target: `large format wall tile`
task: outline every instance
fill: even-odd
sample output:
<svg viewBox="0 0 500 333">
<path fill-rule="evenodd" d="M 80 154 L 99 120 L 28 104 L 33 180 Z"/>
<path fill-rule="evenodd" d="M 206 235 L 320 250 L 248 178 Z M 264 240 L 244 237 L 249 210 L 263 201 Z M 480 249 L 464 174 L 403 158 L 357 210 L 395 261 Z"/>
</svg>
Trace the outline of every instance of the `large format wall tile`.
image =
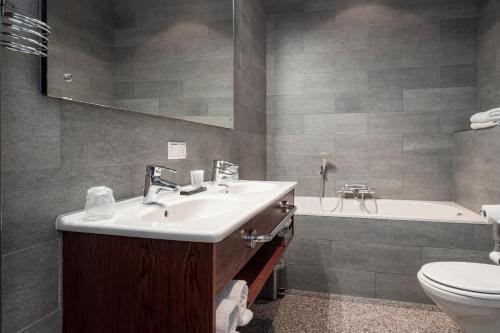
<svg viewBox="0 0 500 333">
<path fill-rule="evenodd" d="M 2 332 L 17 332 L 55 311 L 59 308 L 59 260 L 60 244 L 59 239 L 40 245 L 2 256 L 2 318 Z"/>
<path fill-rule="evenodd" d="M 14 171 L 24 169 L 37 169 L 58 167 L 60 163 L 60 105 L 56 101 L 42 97 L 30 91 L 22 90 L 18 87 L 5 85 L 5 80 L 1 92 L 1 99 L 2 103 L 1 114 L 2 119 L 1 128 L 2 151 L 1 155 L 2 171 Z M 19 98 L 19 91 L 23 91 L 23 98 Z"/>
<path fill-rule="evenodd" d="M 316 266 L 304 266 L 291 264 L 287 266 L 287 281 L 289 288 L 294 289 L 336 294 L 352 295 L 366 297 L 375 297 L 375 273 L 351 270 L 325 268 Z"/>
<path fill-rule="evenodd" d="M 475 96 L 476 91 L 475 88 L 461 88 L 420 89 L 405 90 L 404 95 L 404 111 L 451 110 L 475 109 Z"/>
<path fill-rule="evenodd" d="M 315 135 L 335 135 L 335 151 L 330 158 L 335 167 L 330 170 L 328 188 L 334 188 L 346 182 L 364 182 L 376 187 L 379 197 L 438 200 L 451 200 L 453 195 L 452 171 L 439 169 L 438 176 L 433 178 L 426 172 L 428 163 L 407 163 L 407 153 L 418 154 L 425 160 L 442 153 L 451 161 L 451 133 L 468 127 L 467 118 L 476 110 L 476 95 L 494 91 L 491 84 L 480 91 L 476 91 L 478 9 L 475 1 L 458 0 L 438 2 L 392 1 L 323 1 L 275 1 L 268 5 L 267 30 L 268 53 L 267 60 L 268 138 L 293 135 L 300 144 L 296 152 L 289 148 L 287 154 L 302 159 L 303 146 L 310 144 L 312 153 L 317 154 L 317 145 L 311 142 Z M 312 177 L 319 166 L 311 161 L 306 166 L 312 170 L 296 169 L 295 180 L 299 180 L 298 193 L 317 196 L 319 183 L 317 177 Z M 289 160 L 276 161 L 277 150 L 269 149 L 267 153 L 277 170 L 268 172 L 269 179 L 277 179 L 280 169 L 291 170 L 281 163 L 294 163 Z M 394 135 L 395 143 L 401 144 L 398 151 L 393 150 L 391 140 L 380 140 L 374 149 L 363 143 L 366 139 L 375 141 L 383 135 Z M 293 173 L 289 172 L 286 177 L 293 180 Z M 443 186 L 434 185 L 438 178 Z M 300 135 L 310 137 L 302 142 Z"/>
<path fill-rule="evenodd" d="M 405 274 L 380 273 L 376 273 L 376 297 L 379 298 L 402 301 L 409 301 L 423 303 L 433 303 L 426 295 L 418 282 L 416 274 L 409 275 Z"/>
<path fill-rule="evenodd" d="M 417 273 L 423 264 L 438 261 L 463 261 L 489 263 L 488 253 L 491 248 L 491 226 L 484 224 L 477 225 L 461 223 L 412 221 L 298 215 L 295 219 L 295 238 L 288 248 L 285 257 L 288 264 L 287 277 L 291 288 L 347 295 L 358 295 L 396 300 L 427 303 L 431 302 L 425 295 L 417 280 Z M 345 282 L 348 278 L 352 279 L 351 283 Z"/>
<path fill-rule="evenodd" d="M 494 128 L 481 131 L 468 131 L 455 134 L 454 139 L 454 147 L 455 151 L 454 158 L 454 199 L 463 205 L 473 210 L 477 210 L 482 204 L 498 204 L 500 200 L 500 181 L 498 176 L 500 168 L 500 128 Z M 481 112 L 493 108 L 500 107 L 500 3 L 496 0 L 482 1 L 478 26 L 478 52 L 479 56 L 478 67 L 478 107 Z"/>
<path fill-rule="evenodd" d="M 422 249 L 419 247 L 382 244 L 365 243 L 338 241 L 334 241 L 332 251 L 332 263 L 333 267 L 338 268 L 367 271 L 376 272 L 403 273 L 404 274 L 416 274 L 422 265 Z"/>
<path fill-rule="evenodd" d="M 439 223 L 439 232 L 434 232 L 436 228 L 436 222 L 386 220 L 374 219 L 364 219 L 337 217 L 305 216 L 297 216 L 295 225 L 298 237 L 311 239 L 338 240 L 357 242 L 371 242 L 385 244 L 418 246 L 444 248 L 467 249 L 480 249 L 475 245 L 474 236 L 474 227 L 478 228 L 478 242 L 483 242 L 482 232 L 486 233 L 491 232 L 491 227 L 487 225 L 479 225 L 475 226 L 463 223 Z"/>
<path fill-rule="evenodd" d="M 24 333 L 47 333 L 62 332 L 62 310 L 57 310 L 49 315 L 34 323 L 33 325 L 29 326 L 22 331 Z"/>
</svg>

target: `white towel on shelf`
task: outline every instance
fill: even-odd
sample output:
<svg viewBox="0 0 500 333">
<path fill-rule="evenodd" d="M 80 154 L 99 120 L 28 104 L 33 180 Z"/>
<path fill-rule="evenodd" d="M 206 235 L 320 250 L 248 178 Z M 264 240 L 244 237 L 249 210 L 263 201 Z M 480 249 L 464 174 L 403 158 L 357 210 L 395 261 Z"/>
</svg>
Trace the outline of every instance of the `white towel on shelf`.
<svg viewBox="0 0 500 333">
<path fill-rule="evenodd" d="M 500 265 L 500 252 L 492 251 L 494 252 L 490 252 L 489 257 L 496 265 Z"/>
<path fill-rule="evenodd" d="M 496 121 L 488 121 L 490 122 L 476 123 L 471 123 L 471 129 L 475 129 L 476 130 L 480 129 L 484 129 L 497 126 L 500 123 Z"/>
<path fill-rule="evenodd" d="M 231 280 L 217 296 L 217 301 L 224 299 L 230 299 L 235 301 L 239 303 L 239 315 L 241 316 L 244 312 L 246 308 L 247 304 L 248 296 L 248 287 L 246 281 L 242 280 Z"/>
<path fill-rule="evenodd" d="M 480 211 L 481 211 L 483 215 L 496 221 L 500 223 L 500 205 L 482 205 Z"/>
<path fill-rule="evenodd" d="M 238 326 L 246 326 L 253 318 L 253 313 L 251 310 L 247 309 L 245 309 L 245 311 L 241 314 L 239 319 L 238 322 Z"/>
<path fill-rule="evenodd" d="M 228 299 L 223 299 L 217 303 L 216 314 L 216 333 L 235 333 L 238 322 L 239 316 L 239 305 L 236 301 Z"/>
<path fill-rule="evenodd" d="M 476 117 L 471 117 L 471 122 L 474 123 L 483 123 L 491 121 L 496 121 L 500 120 L 500 112 L 498 113 L 494 113 L 490 115 L 486 114 L 480 115 Z"/>
<path fill-rule="evenodd" d="M 500 108 L 496 108 L 486 111 L 477 113 L 471 116 L 470 121 L 473 123 L 482 123 L 500 119 Z"/>
</svg>

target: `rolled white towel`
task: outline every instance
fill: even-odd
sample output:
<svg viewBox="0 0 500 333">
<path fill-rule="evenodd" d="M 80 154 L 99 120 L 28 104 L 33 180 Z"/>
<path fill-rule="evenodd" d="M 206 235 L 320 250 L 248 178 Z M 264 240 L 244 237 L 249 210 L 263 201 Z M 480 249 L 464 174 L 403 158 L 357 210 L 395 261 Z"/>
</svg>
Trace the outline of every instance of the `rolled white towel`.
<svg viewBox="0 0 500 333">
<path fill-rule="evenodd" d="M 238 326 L 246 326 L 253 318 L 253 313 L 251 310 L 247 309 L 245 309 L 245 311 L 241 314 L 239 319 L 238 322 Z"/>
<path fill-rule="evenodd" d="M 494 252 L 490 252 L 489 257 L 496 265 L 500 265 L 500 252 L 492 251 Z"/>
<path fill-rule="evenodd" d="M 231 280 L 225 287 L 217 296 L 217 301 L 224 299 L 230 299 L 235 301 L 239 303 L 239 311 L 240 316 L 243 314 L 247 306 L 248 294 L 248 287 L 246 281 L 242 280 Z"/>
<path fill-rule="evenodd" d="M 235 333 L 238 322 L 239 316 L 239 306 L 238 302 L 228 299 L 223 299 L 217 303 L 216 314 L 216 333 Z"/>
<path fill-rule="evenodd" d="M 499 119 L 500 117 L 500 108 L 495 108 L 487 111 L 477 113 L 471 116 L 470 121 L 473 123 L 481 123 Z"/>
<path fill-rule="evenodd" d="M 483 216 L 493 219 L 495 221 L 500 222 L 500 205 L 482 205 L 480 208 L 481 213 L 482 211 Z"/>
<path fill-rule="evenodd" d="M 500 123 L 496 121 L 490 121 L 488 122 L 475 122 L 471 123 L 471 129 L 475 129 L 476 130 L 480 129 L 484 129 L 497 126 Z"/>
</svg>

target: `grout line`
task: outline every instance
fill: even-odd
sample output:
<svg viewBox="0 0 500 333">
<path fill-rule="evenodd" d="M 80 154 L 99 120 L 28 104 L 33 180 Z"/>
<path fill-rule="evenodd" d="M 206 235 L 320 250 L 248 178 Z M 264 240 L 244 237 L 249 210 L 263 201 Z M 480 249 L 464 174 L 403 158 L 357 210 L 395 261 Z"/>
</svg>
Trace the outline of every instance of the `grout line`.
<svg viewBox="0 0 500 333">
<path fill-rule="evenodd" d="M 15 333 L 20 333 L 24 332 L 40 322 L 56 313 L 62 309 L 60 308 L 59 308 L 54 311 L 49 313 L 43 317 L 32 323 L 20 330 Z"/>
<path fill-rule="evenodd" d="M 28 250 L 41 246 L 51 243 L 57 240 L 58 241 L 62 240 L 61 239 L 61 237 L 57 237 L 45 242 L 40 243 L 24 248 L 17 250 L 4 254 L 2 254 L 2 258 L 8 257 L 19 253 L 24 251 Z"/>
</svg>

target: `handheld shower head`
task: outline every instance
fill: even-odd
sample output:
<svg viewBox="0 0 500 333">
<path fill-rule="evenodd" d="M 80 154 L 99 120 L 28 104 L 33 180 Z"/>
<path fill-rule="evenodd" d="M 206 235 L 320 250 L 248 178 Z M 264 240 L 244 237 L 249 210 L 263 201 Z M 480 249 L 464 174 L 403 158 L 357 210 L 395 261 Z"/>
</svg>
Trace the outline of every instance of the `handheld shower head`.
<svg viewBox="0 0 500 333">
<path fill-rule="evenodd" d="M 320 173 L 322 175 L 324 175 L 327 167 L 327 159 L 329 156 L 329 154 L 325 152 L 321 152 L 323 153 L 320 153 L 321 166 Z"/>
</svg>

